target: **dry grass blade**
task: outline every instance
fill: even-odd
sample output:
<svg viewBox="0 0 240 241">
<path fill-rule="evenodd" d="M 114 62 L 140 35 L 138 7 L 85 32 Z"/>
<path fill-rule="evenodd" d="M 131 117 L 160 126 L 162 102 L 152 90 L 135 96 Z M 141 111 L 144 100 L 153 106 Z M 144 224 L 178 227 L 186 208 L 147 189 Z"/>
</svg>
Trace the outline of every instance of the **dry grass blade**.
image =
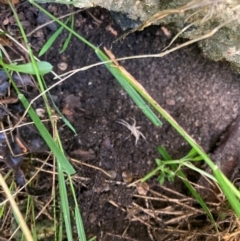
<svg viewBox="0 0 240 241">
<path fill-rule="evenodd" d="M 111 178 L 111 175 L 106 171 L 99 167 L 94 166 L 83 162 L 82 161 L 71 158 L 69 158 L 74 164 L 74 162 L 85 166 L 86 166 L 99 171 L 103 173 L 110 178 Z"/>
<path fill-rule="evenodd" d="M 33 238 L 29 229 L 17 205 L 4 179 L 0 173 L 0 183 L 6 195 L 9 200 L 10 203 L 15 214 L 18 219 L 20 226 L 25 236 L 27 241 L 33 241 Z"/>
<path fill-rule="evenodd" d="M 198 0 L 194 0 L 179 8 L 175 9 L 173 9 L 165 10 L 155 14 L 153 16 L 140 26 L 140 30 L 142 30 L 154 22 L 163 18 L 169 15 L 170 14 L 177 13 L 181 13 L 186 11 L 192 9 L 196 8 L 201 7 L 212 4 L 217 3 L 226 2 L 223 0 L 202 0 L 204 1 Z M 210 7 L 210 12 L 204 19 L 204 21 L 210 17 L 212 12 L 212 7 Z"/>
<path fill-rule="evenodd" d="M 162 186 L 159 192 L 149 189 L 148 195 L 133 195 L 135 199 L 129 206 L 124 207 L 110 199 L 109 203 L 126 213 L 126 217 L 130 222 L 141 222 L 148 230 L 152 236 L 157 237 L 156 240 L 173 240 L 176 234 L 177 236 L 177 240 L 192 240 L 190 241 L 199 240 L 221 240 L 228 241 L 239 240 L 240 234 L 240 222 L 236 215 L 231 211 L 222 213 L 226 216 L 222 219 L 216 220 L 217 223 L 221 232 L 216 232 L 214 225 L 209 222 L 199 222 L 199 218 L 204 214 L 198 207 L 194 199 L 183 195 L 166 187 Z M 223 206 L 212 206 L 212 212 L 221 212 Z M 162 226 L 160 228 L 156 228 L 155 222 L 159 226 Z M 175 194 L 175 199 L 171 196 Z M 168 239 L 162 238 L 168 236 Z M 162 194 L 163 191 L 165 195 Z"/>
<path fill-rule="evenodd" d="M 127 35 L 136 31 L 141 31 L 152 24 L 154 24 L 158 21 L 165 18 L 170 15 L 173 14 L 180 14 L 186 11 L 197 8 L 202 7 L 198 10 L 189 16 L 188 17 L 187 19 L 194 15 L 203 11 L 206 11 L 205 15 L 202 19 L 197 21 L 190 24 L 179 32 L 171 42 L 168 47 L 164 48 L 166 49 L 173 43 L 176 38 L 188 28 L 193 25 L 199 23 L 197 24 L 202 24 L 210 19 L 214 16 L 215 12 L 215 8 L 217 5 L 222 3 L 227 4 L 225 0 L 194 0 L 178 8 L 174 9 L 169 9 L 161 11 L 155 14 L 148 19 L 142 24 L 136 28 L 131 30 L 125 34 L 120 37 L 120 39 L 124 39 Z M 238 16 L 233 16 L 235 17 L 229 18 L 217 27 L 211 31 L 207 34 L 205 34 L 203 38 L 199 37 L 196 38 L 194 42 L 210 37 L 217 31 L 228 23 L 233 21 L 239 18 Z M 231 9 L 235 11 L 238 7 L 239 9 L 239 4 L 236 4 L 240 1 L 234 1 L 228 4 L 231 5 Z M 208 7 L 204 10 L 204 6 Z M 192 43 L 189 41 L 187 45 Z M 186 46 L 185 44 L 181 47 Z M 118 41 L 119 39 L 115 40 Z"/>
<path fill-rule="evenodd" d="M 122 38 L 124 39 L 127 35 L 136 31 L 140 31 L 149 26 L 158 20 L 162 19 L 166 17 L 171 14 L 180 13 L 184 12 L 191 9 L 196 8 L 201 6 L 210 4 L 214 2 L 216 2 L 216 0 L 206 0 L 204 1 L 194 0 L 185 5 L 175 9 L 169 9 L 161 11 L 157 13 L 152 16 L 142 24 L 136 28 L 131 30 L 125 34 L 120 38 Z M 218 2 L 220 2 L 219 0 Z"/>
</svg>

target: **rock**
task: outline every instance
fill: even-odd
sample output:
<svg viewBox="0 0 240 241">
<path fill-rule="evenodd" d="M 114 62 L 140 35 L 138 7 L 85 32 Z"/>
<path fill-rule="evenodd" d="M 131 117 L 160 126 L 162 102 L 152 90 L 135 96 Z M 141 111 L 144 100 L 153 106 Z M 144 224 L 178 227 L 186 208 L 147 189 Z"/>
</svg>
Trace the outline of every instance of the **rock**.
<svg viewBox="0 0 240 241">
<path fill-rule="evenodd" d="M 230 62 L 233 68 L 239 72 L 240 72 L 240 30 L 239 32 L 240 27 L 238 18 L 240 10 L 238 6 L 239 1 L 235 0 L 223 1 L 211 1 L 213 2 L 198 0 L 194 1 L 188 0 L 172 0 L 168 1 L 148 0 L 121 0 L 117 1 L 109 0 L 87 0 L 80 3 L 76 3 L 75 6 L 80 8 L 100 6 L 111 11 L 116 21 L 123 29 L 134 28 L 139 24 L 139 29 L 142 29 L 147 26 L 154 24 L 161 24 L 165 25 L 170 24 L 175 33 L 182 32 L 181 37 L 193 40 L 209 33 L 209 38 L 199 41 L 199 46 L 202 50 L 205 56 L 216 61 L 224 59 Z M 219 27 L 218 31 L 215 31 L 212 37 L 210 33 L 217 27 Z M 145 27 L 141 23 L 146 23 Z"/>
</svg>

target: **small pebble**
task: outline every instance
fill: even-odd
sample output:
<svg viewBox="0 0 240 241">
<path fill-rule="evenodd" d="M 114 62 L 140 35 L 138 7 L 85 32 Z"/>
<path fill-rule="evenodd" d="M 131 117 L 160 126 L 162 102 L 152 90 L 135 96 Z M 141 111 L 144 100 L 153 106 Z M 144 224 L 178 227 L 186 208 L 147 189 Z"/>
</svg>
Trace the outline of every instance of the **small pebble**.
<svg viewBox="0 0 240 241">
<path fill-rule="evenodd" d="M 149 185 L 145 182 L 143 183 L 138 184 L 136 188 L 137 188 L 137 191 L 139 195 L 144 195 L 144 196 L 148 193 L 149 187 Z"/>
<path fill-rule="evenodd" d="M 2 23 L 4 26 L 9 24 L 9 19 L 7 18 L 5 18 Z"/>
<path fill-rule="evenodd" d="M 45 110 L 41 108 L 38 108 L 35 110 L 37 115 L 41 118 L 44 118 L 45 116 Z"/>
<path fill-rule="evenodd" d="M 175 105 L 175 100 L 173 99 L 166 99 L 166 104 L 171 106 Z"/>
<path fill-rule="evenodd" d="M 162 25 L 161 29 L 166 37 L 171 38 L 172 36 L 172 34 L 170 30 L 163 26 Z"/>
<path fill-rule="evenodd" d="M 130 183 L 131 182 L 133 178 L 132 173 L 131 173 L 127 171 L 123 171 L 122 174 L 122 178 L 125 183 Z"/>
<path fill-rule="evenodd" d="M 34 37 L 39 38 L 44 36 L 44 34 L 42 30 L 41 29 L 37 31 L 33 34 Z"/>
<path fill-rule="evenodd" d="M 64 62 L 62 62 L 57 65 L 60 70 L 62 71 L 66 71 L 68 67 L 68 64 Z"/>
<path fill-rule="evenodd" d="M 115 171 L 111 170 L 106 172 L 111 176 L 109 177 L 113 180 L 115 180 L 117 176 L 117 173 Z"/>
</svg>

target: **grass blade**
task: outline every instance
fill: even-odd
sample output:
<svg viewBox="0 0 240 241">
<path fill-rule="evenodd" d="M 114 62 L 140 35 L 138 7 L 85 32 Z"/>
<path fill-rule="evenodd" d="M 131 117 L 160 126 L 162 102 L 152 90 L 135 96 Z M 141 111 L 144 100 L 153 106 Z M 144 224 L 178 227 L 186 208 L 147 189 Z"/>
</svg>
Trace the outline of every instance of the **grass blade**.
<svg viewBox="0 0 240 241">
<path fill-rule="evenodd" d="M 77 230 L 78 236 L 80 241 L 86 241 L 86 237 L 84 228 L 83 223 L 81 216 L 78 201 L 77 203 L 77 199 L 75 193 L 75 192 L 71 178 L 69 176 L 69 180 L 72 191 L 73 199 L 74 197 L 75 209 L 75 218 Z"/>
<path fill-rule="evenodd" d="M 236 213 L 239 218 L 240 216 L 240 212 L 239 197 L 239 193 L 238 191 L 238 195 L 235 194 L 234 190 L 230 188 L 229 187 L 229 181 L 223 174 L 219 169 L 218 169 L 214 171 L 214 174 L 219 183 L 220 186 L 226 196 L 229 201 L 229 202 L 233 209 Z M 239 198 L 237 199 L 236 196 Z"/>
<path fill-rule="evenodd" d="M 155 126 L 160 126 L 163 124 L 162 123 L 146 103 L 136 91 L 126 80 L 127 76 L 122 73 L 116 66 L 112 65 L 112 63 L 105 63 L 105 65 L 107 68 L 118 81 L 120 84 L 122 86 L 132 99 L 142 111 Z M 98 49 L 96 52 L 97 55 L 103 62 L 111 60 L 103 53 L 103 52 Z"/>
<path fill-rule="evenodd" d="M 60 52 L 60 54 L 64 52 L 66 50 L 69 45 L 70 41 L 72 37 L 72 33 L 70 32 L 69 31 L 68 36 L 64 42 L 64 43 Z M 70 16 L 71 20 L 71 29 L 75 28 L 74 27 L 74 15 L 72 15 Z"/>
<path fill-rule="evenodd" d="M 66 188 L 65 179 L 64 180 L 63 170 L 61 165 L 59 161 L 58 163 L 57 161 L 58 171 L 59 189 L 61 201 L 61 207 L 62 209 L 65 226 L 65 228 L 67 235 L 67 240 L 69 241 L 73 241 L 72 234 L 71 222 L 70 217 L 70 213 L 68 200 L 68 196 Z"/>
<path fill-rule="evenodd" d="M 193 196 L 198 202 L 201 206 L 204 211 L 207 215 L 213 224 L 214 224 L 216 231 L 218 231 L 217 226 L 213 217 L 212 214 L 204 201 L 193 186 L 189 183 L 185 175 L 182 171 L 178 170 L 180 171 L 177 171 L 177 175 L 181 178 L 183 182 Z"/>
<path fill-rule="evenodd" d="M 75 128 L 72 125 L 62 113 L 56 105 L 50 93 L 48 92 L 47 91 L 48 96 L 52 103 L 52 104 L 56 111 L 59 115 L 63 121 L 74 134 L 75 135 L 77 135 Z M 47 86 L 45 81 L 43 79 L 43 84 L 46 89 L 47 89 Z"/>
<path fill-rule="evenodd" d="M 41 57 L 52 45 L 64 29 L 64 26 L 61 26 L 47 41 L 41 49 L 38 55 L 38 57 Z M 65 24 L 67 24 L 69 20 L 69 17 L 65 22 Z"/>
<path fill-rule="evenodd" d="M 28 113 L 30 117 L 34 123 L 39 132 L 40 132 L 42 137 L 50 148 L 65 172 L 69 175 L 71 175 L 75 173 L 75 171 L 74 169 L 67 159 L 65 155 L 61 151 L 58 147 L 54 141 L 52 137 L 46 128 L 37 115 L 32 107 L 30 107 L 28 111 Z M 27 108 L 29 107 L 29 103 L 23 94 L 19 94 L 18 96 L 24 107 Z"/>
<path fill-rule="evenodd" d="M 157 149 L 160 154 L 163 158 L 165 160 L 171 160 L 172 159 L 168 152 L 166 150 L 163 146 L 159 146 Z"/>
<path fill-rule="evenodd" d="M 31 241 L 33 241 L 33 238 L 31 233 L 20 211 L 18 206 L 15 201 L 4 179 L 0 172 L 0 185 L 1 185 L 4 192 L 7 198 L 8 198 L 11 205 L 13 211 L 16 216 L 16 220 L 19 220 L 19 223 L 22 230 L 26 238 L 26 240 Z"/>
</svg>

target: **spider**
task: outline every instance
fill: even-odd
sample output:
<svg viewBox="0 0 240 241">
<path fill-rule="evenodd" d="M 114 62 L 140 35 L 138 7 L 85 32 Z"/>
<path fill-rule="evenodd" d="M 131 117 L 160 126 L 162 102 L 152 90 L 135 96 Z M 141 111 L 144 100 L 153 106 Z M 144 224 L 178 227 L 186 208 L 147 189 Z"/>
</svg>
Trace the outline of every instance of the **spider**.
<svg viewBox="0 0 240 241">
<path fill-rule="evenodd" d="M 130 118 L 133 120 L 133 124 L 131 125 L 127 122 L 125 120 L 121 119 L 117 121 L 116 122 L 128 128 L 131 132 L 131 133 L 135 138 L 135 144 L 136 146 L 141 136 L 146 142 L 146 137 L 144 136 L 142 132 L 141 132 L 138 130 L 142 127 L 136 126 L 136 120 L 134 118 Z M 127 139 L 130 137 L 128 136 L 126 139 Z"/>
</svg>

